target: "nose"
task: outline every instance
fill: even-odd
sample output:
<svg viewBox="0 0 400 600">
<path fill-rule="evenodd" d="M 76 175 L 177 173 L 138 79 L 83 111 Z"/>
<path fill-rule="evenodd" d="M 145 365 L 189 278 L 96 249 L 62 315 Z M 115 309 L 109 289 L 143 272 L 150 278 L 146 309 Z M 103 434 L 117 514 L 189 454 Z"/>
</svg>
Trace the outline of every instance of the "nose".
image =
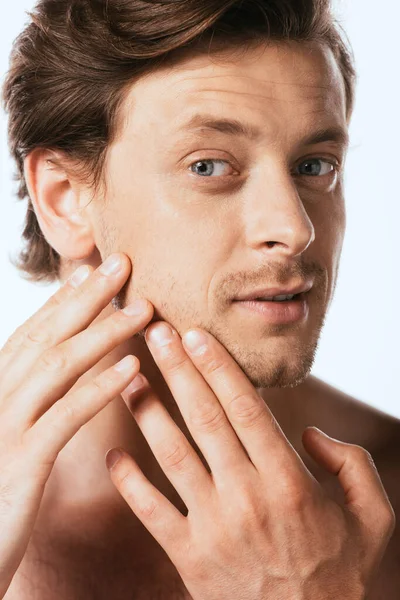
<svg viewBox="0 0 400 600">
<path fill-rule="evenodd" d="M 249 199 L 245 203 L 245 216 L 247 245 L 255 249 L 268 252 L 268 256 L 276 258 L 296 257 L 305 251 L 315 239 L 315 233 L 314 226 L 305 209 L 292 176 L 287 168 L 280 164 L 269 165 L 266 169 L 260 169 L 259 174 L 255 176 L 248 190 Z"/>
</svg>

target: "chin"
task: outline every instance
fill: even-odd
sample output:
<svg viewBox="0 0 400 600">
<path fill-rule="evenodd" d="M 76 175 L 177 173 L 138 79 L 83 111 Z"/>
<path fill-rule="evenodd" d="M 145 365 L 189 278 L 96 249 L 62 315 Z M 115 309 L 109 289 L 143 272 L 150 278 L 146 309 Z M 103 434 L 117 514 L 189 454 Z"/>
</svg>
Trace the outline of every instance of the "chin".
<svg viewBox="0 0 400 600">
<path fill-rule="evenodd" d="M 301 385 L 310 375 L 316 356 L 317 343 L 309 343 L 308 345 L 303 343 L 293 341 L 287 348 L 269 348 L 264 351 L 260 349 L 247 351 L 244 346 L 240 347 L 226 348 L 246 375 L 255 388 L 292 388 Z"/>
<path fill-rule="evenodd" d="M 310 315 L 306 322 L 297 323 L 290 326 L 272 325 L 266 331 L 260 330 L 254 331 L 244 324 L 235 322 L 234 327 L 223 327 L 219 324 L 210 328 L 212 333 L 228 351 L 255 388 L 294 388 L 304 383 L 310 375 L 315 361 L 318 345 L 325 320 L 325 312 L 321 309 L 317 315 Z"/>
<path fill-rule="evenodd" d="M 255 388 L 293 388 L 302 384 L 309 376 L 311 372 L 312 366 L 303 364 L 298 367 L 289 366 L 286 364 L 282 364 L 274 369 L 269 368 L 262 373 L 246 373 L 247 377 Z"/>
</svg>

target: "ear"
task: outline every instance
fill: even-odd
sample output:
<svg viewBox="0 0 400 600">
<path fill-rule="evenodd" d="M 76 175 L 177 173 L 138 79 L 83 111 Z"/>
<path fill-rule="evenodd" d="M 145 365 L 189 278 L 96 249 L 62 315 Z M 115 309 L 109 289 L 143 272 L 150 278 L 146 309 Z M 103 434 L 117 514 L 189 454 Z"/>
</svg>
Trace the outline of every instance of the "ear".
<svg viewBox="0 0 400 600">
<path fill-rule="evenodd" d="M 25 179 L 30 197 L 42 232 L 46 240 L 58 253 L 62 257 L 72 260 L 83 260 L 91 255 L 96 250 L 93 227 L 90 218 L 90 213 L 84 209 L 91 199 L 88 188 L 72 178 L 63 165 L 66 165 L 65 156 L 55 151 L 38 148 L 30 153 L 24 160 L 24 169 Z"/>
</svg>

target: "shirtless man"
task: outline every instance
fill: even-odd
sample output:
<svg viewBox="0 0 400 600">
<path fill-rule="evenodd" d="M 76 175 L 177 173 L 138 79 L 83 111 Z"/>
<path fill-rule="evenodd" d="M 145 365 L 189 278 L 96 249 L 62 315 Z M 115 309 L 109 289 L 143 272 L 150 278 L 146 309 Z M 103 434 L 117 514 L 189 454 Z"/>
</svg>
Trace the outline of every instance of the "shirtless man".
<svg viewBox="0 0 400 600">
<path fill-rule="evenodd" d="M 329 46 L 309 40 L 250 45 L 244 53 L 185 56 L 130 84 L 120 107 L 117 134 L 110 141 L 104 166 L 107 185 L 92 198 L 92 189 L 57 143 L 24 149 L 23 174 L 44 242 L 57 253 L 60 290 L 10 338 L 0 354 L 1 467 L 0 490 L 1 545 L 0 596 L 8 600 L 231 599 L 394 600 L 399 597 L 400 534 L 395 517 L 399 501 L 399 421 L 372 408 L 310 375 L 321 331 L 334 293 L 345 229 L 343 176 L 350 112 L 342 72 Z M 9 130 L 11 141 L 26 113 L 16 111 L 21 73 L 16 66 L 6 83 L 5 103 L 14 119 Z M 207 336 L 206 350 L 194 355 L 182 341 L 193 328 Z M 176 332 L 158 347 L 153 334 L 169 324 Z M 246 300 L 291 293 L 303 292 L 292 301 Z M 139 299 L 146 299 L 139 313 L 127 315 L 119 310 Z M 111 447 L 125 450 L 114 467 L 104 457 Z M 74 286 L 69 278 L 78 266 L 89 278 Z M 140 369 L 146 380 L 136 391 L 128 386 Z M 119 258 L 115 271 L 102 272 L 104 259 Z M 112 365 L 129 355 L 127 370 L 117 372 Z M 50 119 L 60 127 L 67 104 Z M 14 65 L 28 61 L 21 44 Z M 68 49 L 75 70 L 82 57 Z M 341 441 L 326 439 L 310 425 Z M 34 61 L 47 60 L 43 47 Z M 35 82 L 41 78 L 40 64 L 36 63 Z M 43 26 L 40 35 L 51 37 L 51 30 Z M 60 31 L 53 39 L 62 46 Z M 85 21 L 75 15 L 75 26 Z"/>
</svg>

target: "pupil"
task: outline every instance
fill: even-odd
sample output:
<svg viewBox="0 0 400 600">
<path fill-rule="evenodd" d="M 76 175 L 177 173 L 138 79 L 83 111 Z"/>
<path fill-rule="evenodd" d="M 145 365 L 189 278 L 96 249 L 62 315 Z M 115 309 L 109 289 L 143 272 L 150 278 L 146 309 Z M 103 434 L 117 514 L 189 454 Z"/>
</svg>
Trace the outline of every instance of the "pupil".
<svg viewBox="0 0 400 600">
<path fill-rule="evenodd" d="M 319 175 L 321 171 L 321 166 L 319 162 L 316 162 L 308 161 L 302 164 L 306 165 L 305 166 L 305 169 L 308 175 Z"/>
<path fill-rule="evenodd" d="M 208 173 L 209 173 L 209 167 L 210 163 L 206 163 L 206 161 L 198 161 L 194 166 L 194 168 L 197 168 L 201 174 Z"/>
</svg>

